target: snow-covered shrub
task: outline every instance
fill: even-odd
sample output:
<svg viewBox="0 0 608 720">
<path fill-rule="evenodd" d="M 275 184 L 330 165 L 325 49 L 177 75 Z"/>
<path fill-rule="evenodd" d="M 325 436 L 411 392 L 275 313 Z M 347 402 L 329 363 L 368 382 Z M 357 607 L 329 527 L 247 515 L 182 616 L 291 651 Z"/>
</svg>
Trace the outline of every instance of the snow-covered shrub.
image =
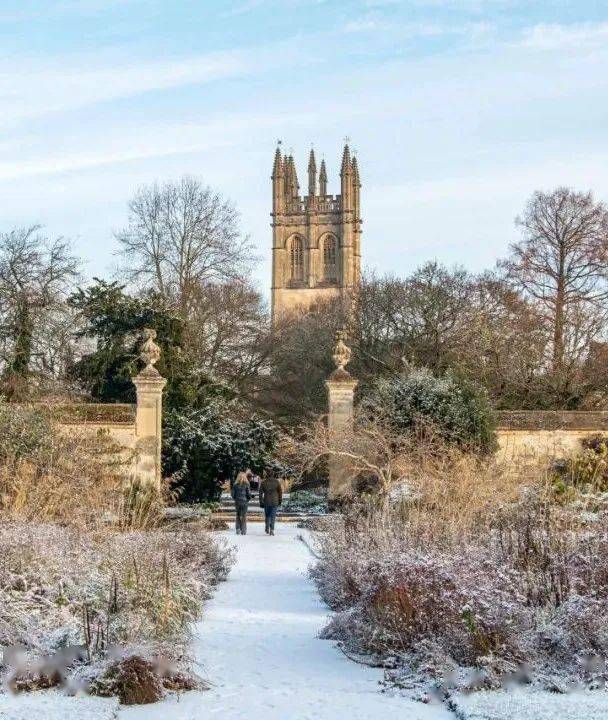
<svg viewBox="0 0 608 720">
<path fill-rule="evenodd" d="M 106 672 L 103 678 L 99 683 L 99 694 L 117 696 L 123 705 L 147 704 L 156 702 L 163 697 L 163 687 L 159 676 L 153 663 L 138 656 L 130 656 L 111 665 Z"/>
<path fill-rule="evenodd" d="M 211 403 L 203 409 L 175 410 L 165 414 L 163 434 L 163 471 L 166 476 L 171 476 L 183 499 L 190 501 L 216 500 L 220 497 L 223 484 L 228 480 L 234 479 L 239 471 L 249 468 L 260 475 L 276 465 L 273 457 L 277 436 L 274 424 L 267 420 L 250 419 L 241 421 L 228 417 L 218 403 Z"/>
<path fill-rule="evenodd" d="M 98 675 L 94 680 L 91 687 L 92 694 L 107 697 L 117 696 L 122 705 L 147 704 L 156 702 L 162 698 L 165 690 L 177 691 L 198 690 L 208 689 L 208 685 L 197 676 L 191 673 L 182 672 L 173 665 L 167 662 L 167 658 L 150 660 L 138 655 L 127 655 L 110 664 L 102 674 Z"/>
<path fill-rule="evenodd" d="M 608 658 L 608 598 L 606 594 L 598 598 L 590 596 L 573 595 L 556 608 L 549 618 L 546 626 L 543 630 L 545 639 L 550 638 L 553 645 L 552 652 L 558 654 L 563 652 L 564 660 L 578 658 L 584 661 L 585 656 L 590 657 L 599 655 L 604 658 Z"/>
<path fill-rule="evenodd" d="M 425 426 L 432 426 L 433 432 L 444 441 L 485 453 L 493 452 L 496 448 L 495 425 L 489 401 L 484 392 L 449 372 L 442 377 L 436 377 L 426 370 L 415 370 L 396 377 L 380 378 L 374 382 L 362 400 L 363 412 L 397 430 L 405 433 L 414 431 Z"/>
<path fill-rule="evenodd" d="M 439 506 L 438 498 L 449 505 L 449 495 L 438 495 L 433 478 L 427 486 L 416 485 L 412 494 L 396 505 L 367 504 L 352 508 L 317 539 L 319 560 L 311 572 L 322 597 L 336 612 L 324 635 L 342 641 L 353 651 L 400 659 L 400 668 L 425 668 L 439 678 L 460 668 L 475 668 L 482 685 L 496 686 L 525 666 L 536 679 L 560 675 L 573 680 L 589 680 L 591 667 L 602 667 L 608 657 L 608 516 L 598 514 L 593 522 L 584 523 L 575 509 L 551 504 L 552 493 L 530 488 L 515 502 L 505 492 L 499 477 L 486 476 L 478 479 L 495 498 L 491 503 L 486 496 L 476 509 L 464 513 L 465 522 L 455 522 L 466 493 L 446 475 L 444 483 L 457 489 L 453 510 Z"/>
<path fill-rule="evenodd" d="M 327 492 L 322 489 L 300 489 L 296 488 L 290 490 L 289 494 L 283 501 L 283 511 L 300 512 L 315 515 L 322 515 L 327 513 Z"/>
<path fill-rule="evenodd" d="M 21 646 L 29 658 L 53 656 L 69 647 L 81 649 L 74 654 L 81 659 L 70 672 L 76 672 L 79 664 L 94 665 L 90 677 L 113 657 L 118 647 L 124 652 L 131 648 L 147 656 L 161 655 L 175 661 L 184 655 L 192 624 L 198 618 L 214 584 L 225 578 L 232 562 L 232 551 L 219 544 L 207 533 L 192 527 L 175 531 L 159 530 L 93 533 L 53 524 L 0 522 L 0 622 L 0 645 L 6 648 Z"/>
</svg>

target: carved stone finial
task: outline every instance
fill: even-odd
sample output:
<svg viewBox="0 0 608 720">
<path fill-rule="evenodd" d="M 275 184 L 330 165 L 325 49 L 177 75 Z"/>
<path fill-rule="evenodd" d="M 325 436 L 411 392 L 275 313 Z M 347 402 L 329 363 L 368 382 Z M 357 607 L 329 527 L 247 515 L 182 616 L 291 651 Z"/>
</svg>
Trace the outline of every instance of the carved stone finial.
<svg viewBox="0 0 608 720">
<path fill-rule="evenodd" d="M 332 357 L 336 365 L 337 372 L 345 372 L 345 366 L 349 363 L 352 356 L 352 351 L 344 342 L 347 336 L 346 330 L 341 330 L 336 333 L 336 345 L 335 345 Z"/>
<path fill-rule="evenodd" d="M 161 356 L 161 348 L 154 342 L 157 335 L 156 330 L 147 328 L 143 332 L 145 339 L 140 350 L 140 358 L 146 365 L 142 373 L 152 374 L 158 374 L 157 370 L 154 366 Z"/>
</svg>

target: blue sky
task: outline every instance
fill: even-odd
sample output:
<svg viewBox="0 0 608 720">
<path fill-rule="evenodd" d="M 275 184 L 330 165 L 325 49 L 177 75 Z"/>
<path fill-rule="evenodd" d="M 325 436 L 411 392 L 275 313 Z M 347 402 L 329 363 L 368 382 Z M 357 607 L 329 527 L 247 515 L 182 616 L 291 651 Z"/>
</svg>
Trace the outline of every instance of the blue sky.
<svg viewBox="0 0 608 720">
<path fill-rule="evenodd" d="M 366 267 L 405 274 L 429 258 L 478 270 L 493 265 L 517 236 L 513 220 L 533 190 L 565 184 L 594 192 L 608 202 L 608 2 L 577 0 L 523 2 L 516 0 L 157 0 L 0 0 L 0 229 L 37 222 L 51 234 L 71 237 L 90 274 L 108 274 L 115 263 L 113 232 L 125 223 L 128 198 L 140 184 L 192 174 L 219 189 L 241 209 L 243 229 L 251 235 L 261 257 L 254 279 L 265 292 L 269 283 L 271 163 L 277 137 L 295 152 L 302 186 L 310 143 L 328 163 L 330 191 L 336 192 L 342 140 L 347 134 L 357 152 L 362 175 L 363 253 Z"/>
</svg>

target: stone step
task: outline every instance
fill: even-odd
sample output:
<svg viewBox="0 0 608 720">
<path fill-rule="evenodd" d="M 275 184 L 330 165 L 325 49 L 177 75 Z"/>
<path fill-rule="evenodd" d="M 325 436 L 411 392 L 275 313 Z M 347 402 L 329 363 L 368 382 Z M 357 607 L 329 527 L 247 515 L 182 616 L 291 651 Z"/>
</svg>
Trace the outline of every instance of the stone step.
<svg viewBox="0 0 608 720">
<path fill-rule="evenodd" d="M 279 510 L 276 517 L 287 517 L 302 518 L 307 517 L 307 513 Z M 259 507 L 260 506 L 254 508 L 250 506 L 248 509 L 248 517 L 258 517 L 264 518 L 265 516 L 264 509 Z M 213 516 L 222 515 L 230 515 L 234 516 L 236 511 L 234 507 L 229 508 L 221 508 L 213 512 Z"/>
<path fill-rule="evenodd" d="M 219 508 L 213 512 L 213 517 L 228 515 L 234 518 L 235 510 L 234 500 L 229 495 L 224 494 L 221 499 Z M 264 509 L 260 507 L 258 499 L 255 496 L 250 502 L 248 508 L 248 517 L 255 517 L 259 516 L 264 519 Z M 287 518 L 288 517 L 299 519 L 306 517 L 306 513 L 283 510 L 279 507 L 277 517 Z"/>
<path fill-rule="evenodd" d="M 223 520 L 229 524 L 234 524 L 235 520 L 235 513 L 213 513 L 213 519 Z M 296 523 L 303 519 L 306 516 L 277 516 L 276 521 L 278 523 Z M 248 515 L 246 520 L 250 523 L 263 523 L 265 519 L 263 515 L 255 514 L 257 515 Z"/>
</svg>

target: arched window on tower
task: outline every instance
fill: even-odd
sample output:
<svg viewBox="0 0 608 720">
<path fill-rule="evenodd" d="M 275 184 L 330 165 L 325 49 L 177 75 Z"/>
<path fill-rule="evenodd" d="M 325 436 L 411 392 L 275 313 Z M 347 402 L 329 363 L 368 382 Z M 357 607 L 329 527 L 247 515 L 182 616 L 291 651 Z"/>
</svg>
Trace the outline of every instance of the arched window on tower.
<svg viewBox="0 0 608 720">
<path fill-rule="evenodd" d="M 334 282 L 338 280 L 337 265 L 337 241 L 335 237 L 331 235 L 325 237 L 323 244 L 323 279 L 328 282 Z"/>
<path fill-rule="evenodd" d="M 293 281 L 304 281 L 304 250 L 302 238 L 296 236 L 291 240 L 290 255 L 290 276 Z"/>
</svg>

